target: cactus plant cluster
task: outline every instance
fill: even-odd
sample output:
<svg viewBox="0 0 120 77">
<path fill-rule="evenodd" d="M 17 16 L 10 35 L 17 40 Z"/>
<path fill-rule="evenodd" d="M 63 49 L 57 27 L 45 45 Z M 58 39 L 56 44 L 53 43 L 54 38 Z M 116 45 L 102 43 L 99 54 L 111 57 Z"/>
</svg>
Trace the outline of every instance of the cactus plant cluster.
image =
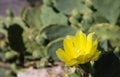
<svg viewBox="0 0 120 77">
<path fill-rule="evenodd" d="M 57 48 L 63 48 L 62 44 L 63 38 L 67 35 L 73 35 L 79 30 L 81 30 L 86 33 L 91 32 L 95 32 L 98 37 L 99 41 L 100 40 L 99 44 L 99 48 L 104 52 L 102 53 L 108 53 L 112 51 L 120 60 L 120 7 L 120 0 L 113 0 L 115 1 L 107 0 L 56 0 L 43 0 L 43 4 L 38 6 L 31 6 L 27 8 L 23 8 L 23 9 L 20 16 L 13 16 L 15 15 L 11 11 L 7 11 L 8 16 L 4 17 L 0 16 L 0 63 L 6 64 L 8 65 L 4 65 L 9 67 L 9 71 L 8 69 L 0 69 L 0 71 L 6 71 L 5 74 L 9 76 L 3 76 L 6 77 L 10 76 L 13 77 L 18 72 L 27 68 L 28 67 L 32 66 L 38 68 L 48 66 L 46 65 L 52 61 L 57 61 L 59 60 L 55 52 Z M 79 77 L 77 71 L 70 76 L 71 77 Z M 4 75 L 0 73 L 0 76 Z"/>
</svg>

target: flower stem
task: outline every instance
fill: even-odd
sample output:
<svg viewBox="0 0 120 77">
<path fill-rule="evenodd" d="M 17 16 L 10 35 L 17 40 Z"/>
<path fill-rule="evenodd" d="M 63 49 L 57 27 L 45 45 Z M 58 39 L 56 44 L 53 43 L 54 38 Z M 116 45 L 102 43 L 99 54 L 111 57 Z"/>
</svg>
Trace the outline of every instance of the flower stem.
<svg viewBox="0 0 120 77">
<path fill-rule="evenodd" d="M 79 66 L 80 67 L 78 67 L 82 76 L 83 77 L 89 77 L 89 73 L 87 72 Z"/>
</svg>

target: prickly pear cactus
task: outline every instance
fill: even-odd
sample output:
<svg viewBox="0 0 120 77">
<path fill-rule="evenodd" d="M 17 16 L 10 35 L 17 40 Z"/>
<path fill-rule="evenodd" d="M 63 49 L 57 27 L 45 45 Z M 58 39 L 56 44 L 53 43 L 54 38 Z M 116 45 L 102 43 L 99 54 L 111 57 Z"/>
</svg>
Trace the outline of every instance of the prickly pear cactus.
<svg viewBox="0 0 120 77">
<path fill-rule="evenodd" d="M 95 32 L 96 36 L 98 37 L 99 41 L 98 50 L 99 48 L 102 54 L 102 55 L 99 60 L 92 63 L 92 67 L 95 71 L 88 71 L 90 72 L 89 77 L 111 77 L 114 75 L 115 77 L 120 77 L 120 75 L 116 76 L 116 72 L 118 72 L 120 65 L 119 61 L 120 59 L 120 0 L 113 0 L 115 1 L 109 0 L 42 0 L 43 3 L 40 3 L 41 5 L 34 6 L 32 5 L 27 8 L 23 8 L 23 9 L 20 16 L 14 16 L 14 14 L 9 10 L 7 11 L 7 15 L 6 17 L 0 16 L 0 68 L 0 77 L 16 77 L 16 75 L 19 71 L 23 71 L 27 68 L 32 67 L 38 68 L 52 66 L 57 65 L 54 63 L 60 61 L 56 54 L 56 50 L 59 48 L 63 48 L 63 40 L 65 36 L 70 35 L 75 35 L 76 32 L 80 30 L 87 34 L 90 32 Z M 81 77 L 84 75 L 83 74 L 79 72 L 78 68 L 77 68 L 71 73 L 67 73 L 69 74 L 64 76 L 75 77 Z M 112 68 L 115 72 L 108 70 L 108 68 Z M 32 0 L 26 0 L 29 2 Z M 88 66 L 86 70 L 89 70 Z M 36 0 L 35 3 L 38 1 L 40 0 Z"/>
<path fill-rule="evenodd" d="M 119 31 L 120 33 L 120 27 L 118 26 L 105 23 L 101 24 L 95 24 L 95 25 L 91 27 L 90 31 L 95 31 L 98 36 L 99 39 L 104 40 L 109 40 L 113 48 L 114 47 L 120 47 L 120 39 L 119 35 L 120 37 Z"/>
<path fill-rule="evenodd" d="M 94 3 L 93 4 L 98 11 L 98 13 L 102 15 L 104 17 L 112 24 L 116 24 L 117 20 L 119 16 L 120 12 L 119 10 L 120 10 L 119 6 L 120 7 L 119 3 L 120 5 L 120 1 L 118 0 L 113 1 L 111 0 L 100 0 L 102 1 L 98 0 L 90 0 Z M 111 6 L 110 7 L 110 5 L 111 5 Z"/>
</svg>

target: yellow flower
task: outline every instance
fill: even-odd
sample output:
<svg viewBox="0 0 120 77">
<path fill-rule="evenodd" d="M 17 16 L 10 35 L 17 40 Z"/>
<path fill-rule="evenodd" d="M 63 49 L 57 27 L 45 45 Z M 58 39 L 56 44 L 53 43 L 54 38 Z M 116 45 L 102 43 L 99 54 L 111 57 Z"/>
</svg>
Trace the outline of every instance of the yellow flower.
<svg viewBox="0 0 120 77">
<path fill-rule="evenodd" d="M 64 77 L 69 77 L 68 74 L 65 74 Z"/>
<path fill-rule="evenodd" d="M 64 42 L 64 49 L 63 51 L 60 47 L 56 52 L 57 56 L 69 66 L 71 66 L 79 64 L 84 64 L 90 61 L 94 61 L 95 60 L 99 57 L 100 53 L 99 49 L 98 51 L 97 49 L 98 43 L 97 39 L 93 40 L 94 33 L 87 34 L 89 35 L 87 37 L 82 31 L 78 31 L 80 32 L 77 32 L 75 36 L 68 36 L 64 39 L 63 44 Z"/>
</svg>

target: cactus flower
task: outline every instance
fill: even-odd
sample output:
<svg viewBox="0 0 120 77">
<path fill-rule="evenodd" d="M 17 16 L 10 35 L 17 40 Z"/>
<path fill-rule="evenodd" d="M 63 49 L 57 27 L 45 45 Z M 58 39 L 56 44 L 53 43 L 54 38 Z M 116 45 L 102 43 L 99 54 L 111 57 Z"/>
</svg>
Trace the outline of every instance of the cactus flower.
<svg viewBox="0 0 120 77">
<path fill-rule="evenodd" d="M 89 34 L 86 36 L 87 35 L 82 32 L 83 31 L 78 31 L 80 32 L 77 32 L 75 36 L 66 36 L 63 42 L 64 50 L 60 48 L 58 48 L 56 52 L 57 56 L 69 66 L 71 66 L 79 64 L 84 64 L 88 62 L 97 60 L 98 56 L 99 58 L 100 52 L 98 49 L 97 51 L 98 41 L 97 39 L 93 40 L 94 32 Z"/>
</svg>

